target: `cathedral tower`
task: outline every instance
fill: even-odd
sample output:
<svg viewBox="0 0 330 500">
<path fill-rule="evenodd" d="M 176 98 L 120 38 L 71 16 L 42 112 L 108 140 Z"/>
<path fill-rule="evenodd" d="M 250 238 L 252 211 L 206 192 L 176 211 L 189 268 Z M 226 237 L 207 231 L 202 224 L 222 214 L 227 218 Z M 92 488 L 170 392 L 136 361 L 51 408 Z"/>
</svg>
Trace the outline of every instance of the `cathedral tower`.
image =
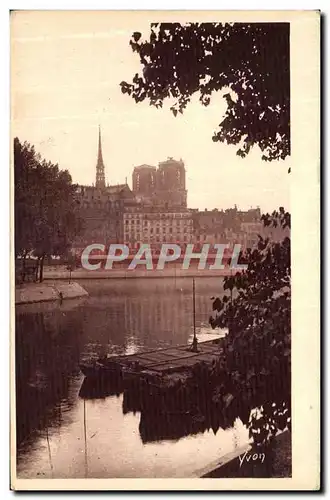
<svg viewBox="0 0 330 500">
<path fill-rule="evenodd" d="M 102 153 L 101 132 L 100 125 L 99 127 L 99 136 L 98 151 L 98 155 L 96 169 L 96 182 L 95 186 L 98 188 L 105 188 L 105 169 L 103 161 Z"/>
</svg>

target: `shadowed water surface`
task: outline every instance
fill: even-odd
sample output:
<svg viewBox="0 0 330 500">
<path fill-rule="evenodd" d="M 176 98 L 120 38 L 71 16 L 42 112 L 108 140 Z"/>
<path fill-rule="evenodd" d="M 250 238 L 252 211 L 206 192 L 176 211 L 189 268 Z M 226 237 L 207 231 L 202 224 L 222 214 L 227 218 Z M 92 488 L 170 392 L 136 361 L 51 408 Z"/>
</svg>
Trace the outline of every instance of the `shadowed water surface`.
<svg viewBox="0 0 330 500">
<path fill-rule="evenodd" d="M 76 478 L 81 477 L 100 478 L 123 477 L 187 477 L 195 475 L 210 463 L 247 442 L 247 431 L 238 418 L 230 429 L 203 430 L 187 436 L 175 422 L 167 422 L 167 428 L 154 431 L 152 417 L 140 421 L 140 411 L 125 410 L 124 396 L 120 391 L 86 399 L 79 397 L 83 380 L 79 367 L 79 359 L 107 353 L 127 354 L 142 350 L 187 343 L 191 342 L 193 329 L 191 281 L 186 279 L 129 279 L 123 280 L 90 280 L 81 282 L 91 295 L 86 299 L 66 302 L 61 305 L 44 304 L 16 307 L 16 352 L 18 476 L 29 478 Z M 196 331 L 200 341 L 224 335 L 219 331 L 213 332 L 208 323 L 212 308 L 211 296 L 222 294 L 222 280 L 202 278 L 196 282 Z"/>
</svg>

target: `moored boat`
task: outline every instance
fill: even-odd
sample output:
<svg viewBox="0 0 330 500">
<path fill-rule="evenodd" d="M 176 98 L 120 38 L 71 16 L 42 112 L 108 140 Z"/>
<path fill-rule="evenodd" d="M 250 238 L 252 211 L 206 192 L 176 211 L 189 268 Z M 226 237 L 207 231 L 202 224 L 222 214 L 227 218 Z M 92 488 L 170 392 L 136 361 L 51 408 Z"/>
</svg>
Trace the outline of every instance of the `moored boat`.
<svg viewBox="0 0 330 500">
<path fill-rule="evenodd" d="M 79 365 L 80 369 L 86 378 L 90 378 L 95 377 L 97 378 L 104 375 L 106 376 L 110 375 L 114 373 L 117 374 L 121 372 L 121 368 L 119 364 L 115 362 L 115 357 L 110 358 L 106 357 L 95 360 L 82 361 Z"/>
<path fill-rule="evenodd" d="M 129 384 L 137 380 L 141 383 L 145 383 L 159 387 L 169 387 L 181 382 L 188 377 L 194 366 L 203 363 L 211 364 L 219 357 L 221 341 L 220 338 L 199 342 L 196 335 L 195 316 L 195 283 L 193 279 L 193 304 L 194 318 L 193 339 L 191 343 L 174 346 L 172 345 L 166 347 L 127 354 L 108 356 L 95 360 L 81 363 L 80 367 L 85 376 L 89 378 L 97 378 L 104 375 L 112 377 L 114 373 L 120 373 L 124 381 Z"/>
</svg>

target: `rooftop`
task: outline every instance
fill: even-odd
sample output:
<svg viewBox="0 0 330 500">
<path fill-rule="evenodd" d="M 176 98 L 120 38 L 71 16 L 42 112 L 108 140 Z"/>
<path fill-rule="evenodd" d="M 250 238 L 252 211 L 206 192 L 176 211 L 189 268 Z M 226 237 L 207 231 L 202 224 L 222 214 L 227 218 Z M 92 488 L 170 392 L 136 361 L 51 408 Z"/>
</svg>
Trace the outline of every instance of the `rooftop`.
<svg viewBox="0 0 330 500">
<path fill-rule="evenodd" d="M 134 169 L 135 170 L 149 169 L 156 170 L 156 167 L 154 166 L 149 165 L 145 164 L 141 164 L 143 165 L 135 166 Z"/>
</svg>

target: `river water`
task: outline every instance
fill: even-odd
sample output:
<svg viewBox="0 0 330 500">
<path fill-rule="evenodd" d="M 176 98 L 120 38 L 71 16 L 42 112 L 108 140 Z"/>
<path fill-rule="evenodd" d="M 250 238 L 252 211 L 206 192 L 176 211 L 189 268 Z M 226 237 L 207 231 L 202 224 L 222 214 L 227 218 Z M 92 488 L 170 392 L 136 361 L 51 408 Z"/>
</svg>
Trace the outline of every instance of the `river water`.
<svg viewBox="0 0 330 500">
<path fill-rule="evenodd" d="M 224 455 L 245 444 L 249 433 L 238 418 L 231 428 L 208 429 L 188 435 L 168 425 L 166 431 L 153 429 L 149 418 L 142 423 L 139 411 L 126 411 L 122 393 L 96 395 L 88 398 L 82 397 L 81 389 L 84 378 L 79 369 L 79 361 L 87 357 L 110 353 L 128 354 L 143 350 L 187 343 L 191 342 L 193 330 L 192 297 L 191 279 L 144 279 L 110 280 L 81 280 L 91 296 L 85 299 L 65 301 L 61 304 L 44 304 L 17 306 L 16 311 L 16 371 L 17 473 L 19 478 L 54 478 L 199 477 L 204 468 Z M 225 335 L 220 331 L 213 331 L 209 325 L 209 317 L 212 311 L 212 297 L 222 295 L 222 283 L 220 278 L 201 278 L 196 280 L 196 330 L 199 341 Z"/>
</svg>

